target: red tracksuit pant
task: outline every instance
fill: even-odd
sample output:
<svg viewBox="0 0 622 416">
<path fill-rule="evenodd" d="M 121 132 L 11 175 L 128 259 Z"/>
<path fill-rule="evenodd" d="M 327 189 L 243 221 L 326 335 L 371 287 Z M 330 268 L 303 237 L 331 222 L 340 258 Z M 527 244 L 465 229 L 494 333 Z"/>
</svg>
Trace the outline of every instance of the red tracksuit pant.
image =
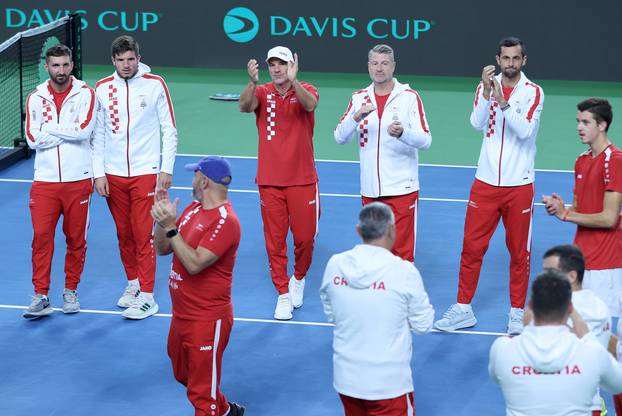
<svg viewBox="0 0 622 416">
<path fill-rule="evenodd" d="M 359 399 L 340 394 L 341 401 L 344 407 L 345 416 L 415 416 L 414 393 L 412 392 L 395 398 L 380 400 L 369 400 Z"/>
<path fill-rule="evenodd" d="M 191 321 L 172 317 L 168 339 L 168 354 L 171 360 L 175 379 L 187 387 L 187 397 L 195 408 L 195 416 L 221 416 L 229 410 L 227 399 L 219 389 L 223 354 L 228 342 L 233 323 L 233 316 L 213 321 Z"/>
<path fill-rule="evenodd" d="M 533 184 L 513 187 L 499 187 L 490 185 L 476 179 L 473 184 L 469 198 L 465 221 L 463 245 L 461 257 L 459 277 L 459 286 L 457 299 L 459 303 L 469 304 L 474 296 L 477 286 L 483 258 L 488 248 L 490 240 L 497 226 L 501 218 L 506 231 L 506 245 L 510 254 L 510 296 L 511 306 L 515 308 L 524 308 L 529 279 L 530 267 L 531 233 L 534 190 Z"/>
<path fill-rule="evenodd" d="M 305 277 L 312 261 L 314 243 L 318 228 L 318 222 L 320 214 L 319 194 L 317 184 L 284 187 L 264 186 L 259 186 L 260 201 L 266 247 L 273 283 L 279 294 L 288 293 L 288 285 L 289 279 L 287 271 L 288 262 L 286 241 L 289 228 L 293 233 L 295 262 L 294 269 L 294 275 L 299 279 Z"/>
<path fill-rule="evenodd" d="M 139 279 L 141 291 L 153 293 L 155 279 L 156 258 L 153 242 L 153 220 L 149 211 L 153 204 L 156 185 L 157 175 L 144 175 L 133 177 L 123 177 L 106 174 L 109 186 L 109 195 L 107 202 L 116 226 L 121 258 L 128 280 Z"/>
<path fill-rule="evenodd" d="M 90 178 L 81 181 L 58 183 L 34 181 L 32 185 L 29 204 L 33 228 L 32 253 L 32 277 L 35 293 L 47 295 L 49 290 L 50 284 L 51 263 L 54 250 L 54 239 L 56 226 L 61 214 L 63 215 L 63 231 L 65 235 L 67 246 L 65 260 L 65 289 L 76 290 L 84 267 L 86 248 L 86 234 L 88 226 L 90 200 L 93 189 L 93 182 Z"/>
<path fill-rule="evenodd" d="M 419 191 L 405 195 L 391 196 L 375 198 L 371 198 L 362 196 L 362 202 L 364 206 L 373 202 L 381 202 L 386 204 L 391 207 L 395 217 L 396 231 L 396 239 L 392 251 L 393 254 L 401 258 L 410 262 L 414 262 L 414 257 L 416 242 L 416 231 Z"/>
</svg>

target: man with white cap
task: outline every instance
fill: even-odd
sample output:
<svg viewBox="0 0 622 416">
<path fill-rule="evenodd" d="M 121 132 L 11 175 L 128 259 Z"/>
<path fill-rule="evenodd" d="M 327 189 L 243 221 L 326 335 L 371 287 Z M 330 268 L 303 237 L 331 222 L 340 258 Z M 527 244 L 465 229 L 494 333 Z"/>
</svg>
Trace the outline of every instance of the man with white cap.
<svg viewBox="0 0 622 416">
<path fill-rule="evenodd" d="M 227 195 L 232 178 L 230 166 L 227 160 L 221 157 L 211 156 L 202 159 L 197 163 L 186 165 L 187 169 L 195 172 L 192 183 L 194 200 L 176 220 L 178 198 L 171 202 L 165 189 L 159 188 L 150 214 L 156 222 L 154 241 L 158 255 L 174 254 L 169 277 L 169 285 L 173 311 L 168 340 L 168 354 L 171 360 L 175 378 L 187 388 L 188 396 L 194 407 L 196 416 L 242 416 L 245 411 L 244 407 L 228 401 L 219 388 L 223 354 L 228 342 L 233 323 L 233 309 L 231 299 L 232 275 L 241 233 L 240 223 Z"/>
<path fill-rule="evenodd" d="M 249 82 L 241 93 L 239 105 L 242 112 L 255 112 L 258 131 L 258 166 L 256 181 L 258 186 L 266 247 L 273 284 L 279 294 L 274 314 L 275 319 L 290 320 L 294 309 L 302 306 L 306 274 L 311 264 L 320 210 L 316 171 L 313 152 L 314 113 L 319 97 L 317 89 L 311 84 L 298 81 L 298 56 L 285 47 L 278 46 L 269 50 L 266 59 L 268 66 L 271 82 L 259 86 L 259 65 L 255 59 L 249 60 L 247 67 Z M 289 227 L 293 233 L 295 262 L 293 276 L 288 277 L 287 267 L 288 263 L 286 241 Z"/>
</svg>

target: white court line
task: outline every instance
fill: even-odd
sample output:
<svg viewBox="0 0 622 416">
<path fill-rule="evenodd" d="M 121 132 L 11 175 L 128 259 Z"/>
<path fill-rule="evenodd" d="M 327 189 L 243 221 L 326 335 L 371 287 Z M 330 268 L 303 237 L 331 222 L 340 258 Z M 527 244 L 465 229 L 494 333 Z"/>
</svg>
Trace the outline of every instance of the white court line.
<svg viewBox="0 0 622 416">
<path fill-rule="evenodd" d="M 421 163 L 418 166 L 429 167 L 452 168 L 469 169 L 476 169 L 478 166 L 466 165 L 433 164 Z M 359 164 L 359 161 L 355 160 L 345 160 L 323 159 L 315 159 L 316 162 L 327 163 Z M 569 170 L 543 169 L 533 169 L 537 172 L 567 173 L 572 173 L 575 171 Z M 236 159 L 242 159 L 255 160 L 258 158 L 255 156 L 243 156 L 223 155 L 219 155 L 225 158 Z M 187 154 L 179 153 L 175 156 L 190 157 L 202 157 L 207 156 L 202 154 Z"/>
<path fill-rule="evenodd" d="M 330 327 L 334 327 L 334 324 L 323 322 L 297 321 L 283 321 L 271 319 L 241 318 L 234 318 L 234 321 L 241 322 L 261 323 L 308 326 Z M 449 333 L 471 335 L 498 336 L 503 336 L 508 335 L 505 333 L 478 331 L 461 330 L 457 331 L 440 331 L 436 329 L 432 329 L 431 332 L 438 333 Z M 122 311 L 93 310 L 87 309 L 81 309 L 79 313 L 86 313 L 108 315 L 121 315 Z M 0 309 L 17 309 L 22 310 L 27 308 L 27 306 L 11 305 L 6 305 L 0 304 Z M 173 314 L 160 313 L 152 315 L 156 317 L 171 318 Z M 54 311 L 61 312 L 62 308 L 53 308 Z"/>
<path fill-rule="evenodd" d="M 447 202 L 466 203 L 469 201 L 466 199 L 440 198 L 423 197 L 419 198 L 421 201 L 442 202 Z M 325 193 L 320 193 L 320 196 L 327 197 L 359 198 L 362 197 L 358 194 L 347 194 Z M 13 179 L 4 179 L 0 178 L 0 182 L 8 182 L 27 183 L 31 183 L 33 180 Z M 229 189 L 229 192 L 236 193 L 251 193 L 258 194 L 258 190 Z M 174 186 L 169 189 L 176 190 L 192 190 L 192 187 L 182 187 Z M 533 205 L 542 206 L 545 204 L 540 203 L 536 203 Z"/>
</svg>

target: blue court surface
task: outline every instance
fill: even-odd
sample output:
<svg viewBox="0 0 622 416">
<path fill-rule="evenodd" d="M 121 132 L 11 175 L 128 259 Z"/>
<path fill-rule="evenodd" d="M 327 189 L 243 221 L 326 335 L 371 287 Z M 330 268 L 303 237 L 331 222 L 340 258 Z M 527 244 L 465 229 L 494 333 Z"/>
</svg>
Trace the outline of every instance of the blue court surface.
<svg viewBox="0 0 622 416">
<path fill-rule="evenodd" d="M 65 315 L 58 311 L 49 317 L 29 322 L 21 316 L 32 295 L 30 246 L 32 233 L 27 199 L 34 165 L 31 158 L 0 173 L 0 210 L 5 223 L 0 238 L 3 269 L 0 296 L 0 416 L 41 415 L 143 415 L 166 416 L 194 414 L 183 387 L 174 380 L 165 348 L 171 312 L 167 281 L 171 257 L 158 257 L 155 295 L 161 313 L 142 321 L 125 321 L 115 303 L 126 285 L 112 220 L 104 200 L 95 194 L 92 201 L 86 265 L 78 291 L 83 310 L 77 315 Z M 360 204 L 357 163 L 318 161 L 322 213 L 313 264 L 308 275 L 304 305 L 289 323 L 271 319 L 277 295 L 272 285 L 265 253 L 257 190 L 254 181 L 256 159 L 231 157 L 234 177 L 230 197 L 240 219 L 243 233 L 233 281 L 233 298 L 236 321 L 224 359 L 221 388 L 230 400 L 245 404 L 248 416 L 273 415 L 325 416 L 343 414 L 340 401 L 332 386 L 332 331 L 323 314 L 318 291 L 325 264 L 331 255 L 348 249 L 359 242 L 354 229 Z M 504 230 L 501 224 L 494 236 L 484 262 L 479 288 L 473 306 L 479 322 L 472 330 L 414 336 L 413 369 L 417 415 L 452 415 L 503 414 L 504 406 L 500 390 L 487 375 L 488 351 L 493 340 L 505 331 L 509 309 L 508 272 L 509 259 L 504 241 Z M 422 166 L 420 172 L 422 189 L 418 220 L 416 262 L 438 317 L 455 301 L 466 202 L 475 171 L 472 167 Z M 551 245 L 572 242 L 575 228 L 548 216 L 541 205 L 536 204 L 533 226 L 532 277 L 541 270 L 541 255 Z M 536 203 L 543 194 L 555 191 L 571 202 L 572 173 L 538 171 L 536 181 Z M 53 306 L 60 307 L 63 287 L 64 237 L 58 224 L 50 297 Z M 177 158 L 172 197 L 180 197 L 182 207 L 190 202 L 191 172 L 183 171 L 184 164 L 197 160 L 198 156 L 186 155 Z"/>
</svg>

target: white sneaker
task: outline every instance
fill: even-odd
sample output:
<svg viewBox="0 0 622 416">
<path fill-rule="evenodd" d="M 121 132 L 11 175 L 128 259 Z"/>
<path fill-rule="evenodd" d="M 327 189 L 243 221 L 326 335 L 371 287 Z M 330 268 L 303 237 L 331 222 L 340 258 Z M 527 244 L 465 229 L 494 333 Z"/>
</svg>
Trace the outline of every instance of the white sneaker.
<svg viewBox="0 0 622 416">
<path fill-rule="evenodd" d="M 53 309 L 49 301 L 49 298 L 45 295 L 39 294 L 35 294 L 32 299 L 31 303 L 28 307 L 23 314 L 23 318 L 30 320 L 38 319 L 38 318 L 49 315 L 53 313 Z"/>
<path fill-rule="evenodd" d="M 511 307 L 509 314 L 508 326 L 507 331 L 508 335 L 518 335 L 522 332 L 524 327 L 523 323 L 523 319 L 524 311 L 522 308 L 515 308 Z"/>
<path fill-rule="evenodd" d="M 123 318 L 139 320 L 144 319 L 158 312 L 159 308 L 152 295 L 147 295 L 143 293 L 139 293 L 139 295 L 134 298 L 134 302 L 122 313 Z"/>
<path fill-rule="evenodd" d="M 76 313 L 80 311 L 80 305 L 77 294 L 76 290 L 70 290 L 65 288 L 62 296 L 63 300 L 62 313 L 69 314 Z"/>
<path fill-rule="evenodd" d="M 294 309 L 300 308 L 303 304 L 304 291 L 305 283 L 305 278 L 299 280 L 292 276 L 289 281 L 289 286 L 288 284 L 289 291 L 291 298 L 292 305 Z"/>
<path fill-rule="evenodd" d="M 288 320 L 292 319 L 293 315 L 292 313 L 293 309 L 291 298 L 289 293 L 279 295 L 276 306 L 274 314 L 274 318 L 278 320 Z"/>
<path fill-rule="evenodd" d="M 464 305 L 454 304 L 444 313 L 442 318 L 434 323 L 434 327 L 442 331 L 453 331 L 459 329 L 467 328 L 476 325 L 477 321 L 470 305 Z"/>
<path fill-rule="evenodd" d="M 128 284 L 124 291 L 122 295 L 117 302 L 117 306 L 123 308 L 129 308 L 132 304 L 135 298 L 139 295 L 140 291 L 140 285 Z"/>
</svg>

